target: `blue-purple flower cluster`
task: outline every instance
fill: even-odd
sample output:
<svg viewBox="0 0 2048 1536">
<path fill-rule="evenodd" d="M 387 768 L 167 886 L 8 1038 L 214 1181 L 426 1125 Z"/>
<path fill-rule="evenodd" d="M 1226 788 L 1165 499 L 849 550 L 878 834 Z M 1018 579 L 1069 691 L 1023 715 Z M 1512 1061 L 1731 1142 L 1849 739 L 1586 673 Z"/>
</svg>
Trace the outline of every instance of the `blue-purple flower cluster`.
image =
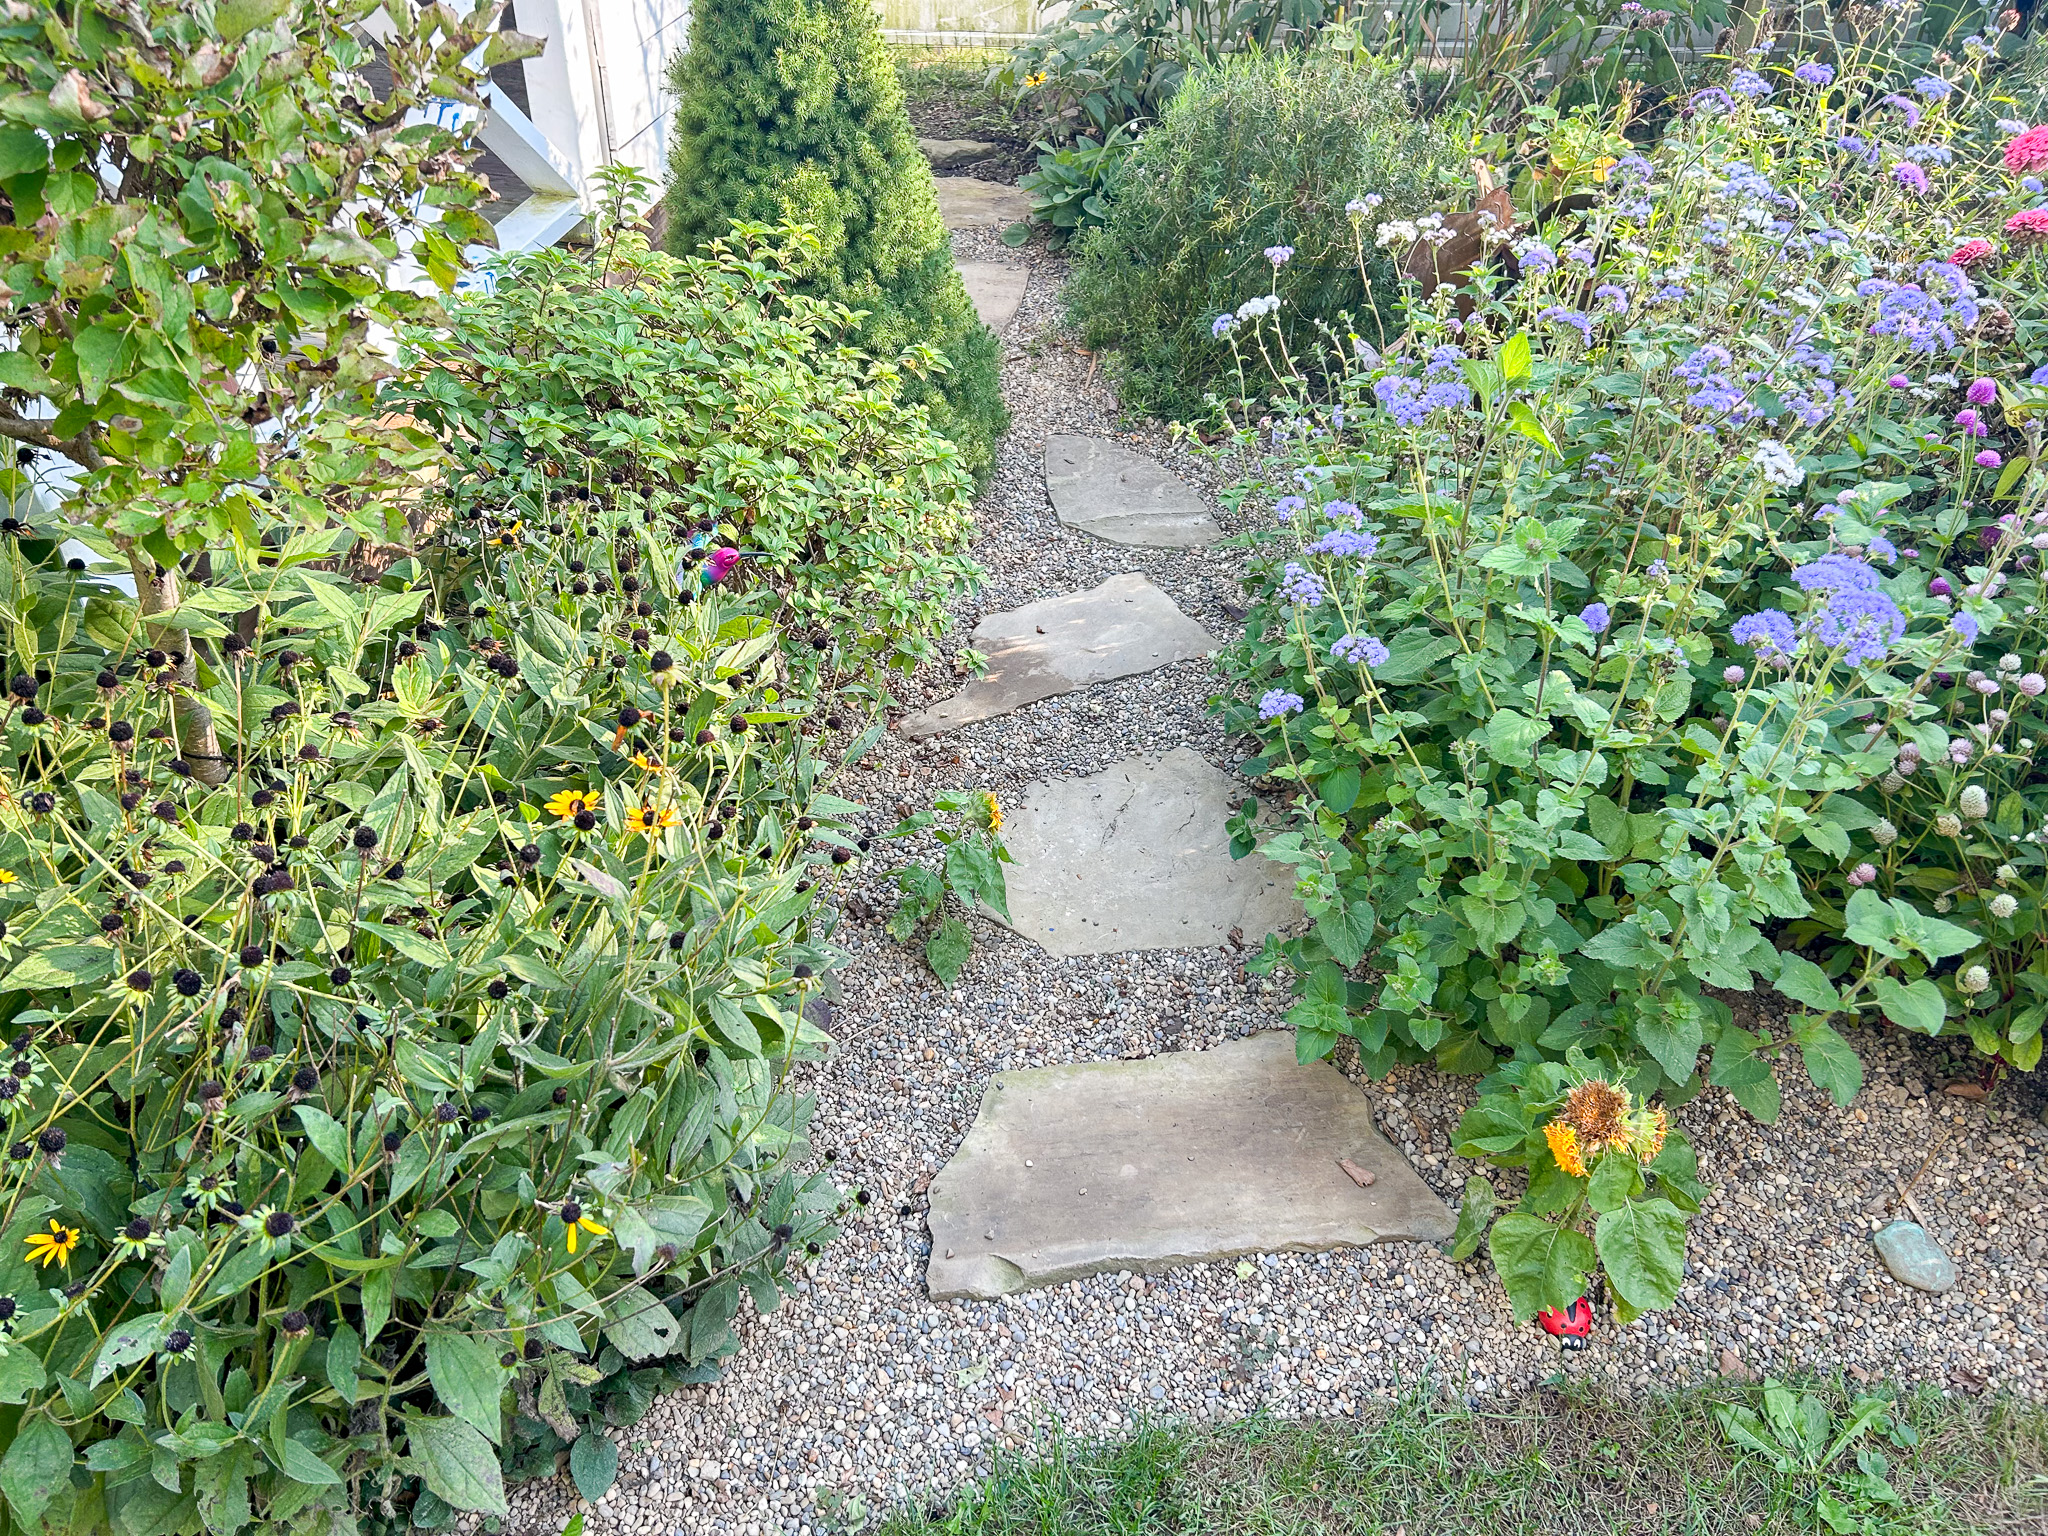
<svg viewBox="0 0 2048 1536">
<path fill-rule="evenodd" d="M 1803 629 L 1828 650 L 1840 649 L 1849 665 L 1859 665 L 1882 660 L 1906 629 L 1906 615 L 1879 588 L 1879 574 L 1867 561 L 1841 552 L 1831 552 L 1792 571 L 1792 579 L 1802 590 L 1822 595 L 1826 602 L 1809 616 Z"/>
<path fill-rule="evenodd" d="M 1379 541 L 1373 533 L 1338 528 L 1325 534 L 1307 547 L 1306 553 L 1348 559 L 1367 559 L 1377 552 Z"/>
<path fill-rule="evenodd" d="M 1923 262 L 1913 283 L 1899 283 L 1876 277 L 1865 279 L 1856 289 L 1860 297 L 1878 299 L 1878 317 L 1869 327 L 1870 334 L 1897 337 L 1905 341 L 1911 351 L 1922 355 L 1957 347 L 1957 326 L 1966 330 L 1977 322 L 1980 313 L 1975 287 L 1961 267 L 1949 262 Z"/>
<path fill-rule="evenodd" d="M 1369 669 L 1384 665 L 1389 658 L 1390 652 L 1383 642 L 1373 636 L 1348 634 L 1333 643 L 1330 653 L 1334 661 L 1363 666 Z"/>
<path fill-rule="evenodd" d="M 1420 379 L 1401 374 L 1388 374 L 1373 382 L 1375 400 L 1403 426 L 1419 426 L 1434 410 L 1465 410 L 1471 405 L 1472 393 L 1459 365 L 1465 355 L 1456 345 L 1444 344 L 1434 349 Z"/>
<path fill-rule="evenodd" d="M 1279 590 L 1288 601 L 1309 608 L 1319 607 L 1327 595 L 1326 585 L 1321 577 L 1297 562 L 1288 562 L 1284 567 Z"/>
<path fill-rule="evenodd" d="M 1798 650 L 1799 642 L 1794 624 L 1788 614 L 1776 609 L 1765 609 L 1737 621 L 1730 631 L 1731 639 L 1737 644 L 1751 647 L 1759 658 L 1765 660 L 1789 660 Z"/>
<path fill-rule="evenodd" d="M 1262 720 L 1270 721 L 1302 710 L 1305 702 L 1301 695 L 1283 689 L 1272 689 L 1263 694 L 1260 701 L 1259 715 Z"/>
</svg>

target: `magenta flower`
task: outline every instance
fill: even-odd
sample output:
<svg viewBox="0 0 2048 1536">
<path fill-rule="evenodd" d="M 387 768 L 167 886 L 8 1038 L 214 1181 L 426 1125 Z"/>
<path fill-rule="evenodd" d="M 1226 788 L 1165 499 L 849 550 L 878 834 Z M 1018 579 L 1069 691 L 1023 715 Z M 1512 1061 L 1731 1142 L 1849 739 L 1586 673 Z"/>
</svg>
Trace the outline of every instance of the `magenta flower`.
<svg viewBox="0 0 2048 1536">
<path fill-rule="evenodd" d="M 1975 456 L 1975 463 L 1980 467 L 1987 469 L 1996 469 L 2001 467 L 2002 461 L 2000 454 L 1994 450 L 1985 449 L 1978 452 Z"/>
<path fill-rule="evenodd" d="M 1994 380 L 1979 377 L 1967 388 L 1967 399 L 1972 406 L 1988 406 L 1996 401 L 1997 389 Z"/>
<path fill-rule="evenodd" d="M 1888 386 L 1894 389 L 1905 389 L 1910 387 L 1912 381 L 1907 375 L 1900 373 L 1891 376 L 1888 380 Z"/>
</svg>

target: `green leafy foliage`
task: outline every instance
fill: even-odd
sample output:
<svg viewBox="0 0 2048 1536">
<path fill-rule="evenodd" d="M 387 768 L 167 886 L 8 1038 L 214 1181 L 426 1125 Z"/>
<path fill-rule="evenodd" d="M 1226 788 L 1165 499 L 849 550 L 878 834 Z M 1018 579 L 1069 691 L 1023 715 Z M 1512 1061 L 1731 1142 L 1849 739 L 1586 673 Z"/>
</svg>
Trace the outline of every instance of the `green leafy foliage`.
<svg viewBox="0 0 2048 1536">
<path fill-rule="evenodd" d="M 945 908 L 948 893 L 968 910 L 983 909 L 1008 921 L 1006 885 L 1001 866 L 1011 860 L 999 837 L 1002 815 L 996 797 L 989 791 L 946 791 L 934 796 L 933 809 L 908 815 L 886 834 L 891 840 L 928 836 L 937 849 L 937 869 L 916 862 L 899 867 L 892 876 L 902 896 L 885 925 L 891 937 L 906 944 L 929 925 L 923 949 L 927 962 L 944 985 L 951 986 L 973 953 L 972 932 L 963 920 Z"/>
<path fill-rule="evenodd" d="M 957 449 L 959 461 L 977 479 L 987 476 L 1008 417 L 1000 394 L 998 341 L 979 320 L 955 267 L 928 166 L 918 149 L 874 7 L 863 0 L 707 0 L 692 7 L 690 41 L 671 67 L 675 104 L 667 234 L 670 250 L 688 256 L 727 236 L 734 223 L 802 224 L 817 237 L 816 255 L 800 282 L 807 293 L 866 313 L 858 322 L 840 321 L 836 332 L 903 376 L 904 399 L 927 407 L 933 424 Z"/>
<path fill-rule="evenodd" d="M 1011 226 L 1003 235 L 1007 244 L 1021 245 L 1028 239 L 1032 222 L 1049 229 L 1049 242 L 1055 249 L 1064 246 L 1080 229 L 1101 226 L 1107 219 L 1110 200 L 1135 147 L 1136 139 L 1127 127 L 1118 126 L 1100 140 L 1083 136 L 1072 144 L 1056 148 L 1041 141 L 1037 169 L 1020 178 L 1018 185 L 1032 197 L 1031 220 Z"/>
<path fill-rule="evenodd" d="M 1286 275 L 1289 303 L 1273 323 L 1290 356 L 1319 377 L 1331 364 L 1318 321 L 1353 330 L 1376 344 L 1396 332 L 1399 291 L 1395 263 L 1371 244 L 1371 222 L 1345 211 L 1347 202 L 1372 194 L 1385 200 L 1377 216 L 1416 215 L 1428 207 L 1439 170 L 1457 163 L 1457 135 L 1412 115 L 1393 66 L 1326 55 L 1247 54 L 1192 72 L 1121 174 L 1105 223 L 1078 239 L 1067 303 L 1089 346 L 1112 350 L 1128 403 L 1154 414 L 1191 419 L 1210 415 L 1209 394 L 1243 397 L 1266 372 L 1257 348 L 1241 352 L 1211 333 L 1215 318 L 1270 290 L 1276 276 L 1264 250 L 1291 246 Z"/>
<path fill-rule="evenodd" d="M 1698 1190 L 1690 1149 L 1640 1118 L 1715 1087 L 1766 1123 L 1781 1112 L 1780 1072 L 1793 1061 L 1845 1106 L 1863 1081 L 1846 1029 L 1857 1019 L 1970 1040 L 2013 1070 L 2038 1063 L 2048 978 L 2041 928 L 2044 591 L 2030 544 L 2048 489 L 2037 463 L 2047 392 L 1994 350 L 2008 328 L 1983 291 L 1995 281 L 2017 309 L 2039 258 L 1955 267 L 1948 233 L 1894 244 L 1896 178 L 1852 181 L 1822 229 L 1745 233 L 1727 210 L 1749 197 L 1799 198 L 1826 179 L 1839 119 L 1786 120 L 1733 95 L 1672 127 L 1648 155 L 1610 135 L 1614 165 L 1570 222 L 1522 233 L 1517 284 L 1480 264 L 1466 289 L 1414 297 L 1397 347 L 1358 346 L 1338 381 L 1277 366 L 1272 437 L 1261 485 L 1276 514 L 1247 538 L 1247 632 L 1223 659 L 1238 688 L 1216 707 L 1260 745 L 1244 769 L 1293 801 L 1256 845 L 1293 869 L 1313 926 L 1255 961 L 1295 973 L 1297 1039 L 1306 1058 L 1351 1035 L 1370 1071 L 1420 1059 L 1483 1077 L 1460 1144 L 1528 1175 L 1527 1195 L 1494 1225 L 1493 1256 L 1519 1313 L 1550 1305 L 1597 1261 L 1623 1317 L 1672 1302 Z M 1984 228 L 2017 196 L 1962 84 L 1916 131 L 1952 159 L 1939 197 Z M 1566 1087 L 1598 1078 L 1618 1091 L 1628 1134 L 1565 1113 Z M 1788 1023 L 1743 1027 L 1724 998 L 1773 986 L 1795 1005 Z M 1594 156 L 1611 124 L 1585 113 L 1562 126 L 1574 162 Z M 1394 255 L 1430 234 L 1428 222 L 1387 220 L 1375 237 Z M 1286 338 L 1259 316 L 1232 337 L 1276 361 Z M 1924 299 L 1941 314 L 1925 334 L 1887 318 Z M 1716 253 L 1668 282 L 1682 251 Z M 1684 167 L 1724 166 L 1710 186 Z"/>
<path fill-rule="evenodd" d="M 1713 1412 L 1721 1432 L 1735 1449 L 1762 1458 L 1781 1478 L 1797 1481 L 1798 1513 L 1807 1528 L 1847 1536 L 1867 1530 L 1872 1517 L 1902 1506 L 1902 1498 L 1892 1485 L 1888 1458 L 1864 1440 L 1882 1434 L 1896 1449 L 1911 1450 L 1920 1440 L 1912 1425 L 1894 1416 L 1892 1403 L 1875 1395 L 1858 1396 L 1837 1416 L 1819 1396 L 1770 1379 L 1760 1388 L 1758 1407 L 1740 1403 L 1718 1405 Z M 1840 1464 L 1853 1450 L 1854 1471 Z"/>
</svg>

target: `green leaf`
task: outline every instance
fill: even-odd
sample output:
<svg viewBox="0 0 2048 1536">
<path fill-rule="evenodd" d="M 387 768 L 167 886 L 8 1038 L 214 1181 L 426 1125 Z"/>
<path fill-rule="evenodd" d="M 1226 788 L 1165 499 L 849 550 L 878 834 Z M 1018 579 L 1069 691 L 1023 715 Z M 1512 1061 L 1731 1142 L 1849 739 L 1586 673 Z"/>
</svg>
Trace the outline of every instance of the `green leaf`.
<svg viewBox="0 0 2048 1536">
<path fill-rule="evenodd" d="M 501 1400 L 506 1375 L 490 1345 L 467 1333 L 450 1330 L 429 1331 L 426 1349 L 428 1376 L 441 1403 L 495 1444 L 500 1441 L 502 1420 Z"/>
<path fill-rule="evenodd" d="M 1702 1012 L 1690 999 L 1676 993 L 1663 1001 L 1645 998 L 1635 1025 L 1635 1035 L 1672 1082 L 1682 1084 L 1691 1077 L 1704 1041 Z"/>
<path fill-rule="evenodd" d="M 1859 1092 L 1865 1077 L 1860 1058 L 1847 1040 L 1824 1020 L 1810 1016 L 1804 1016 L 1795 1022 L 1793 1033 L 1812 1081 L 1829 1093 L 1838 1107 L 1847 1107 Z"/>
<path fill-rule="evenodd" d="M 972 953 L 973 943 L 971 931 L 958 917 L 947 914 L 926 941 L 925 956 L 933 972 L 948 988 L 953 985 Z"/>
<path fill-rule="evenodd" d="M 1537 443 L 1555 456 L 1561 451 L 1549 432 L 1532 407 L 1522 400 L 1509 403 L 1507 411 L 1508 422 L 1511 429 Z"/>
<path fill-rule="evenodd" d="M 627 1286 L 607 1304 L 607 1318 L 603 1330 L 606 1338 L 630 1361 L 652 1360 L 673 1353 L 681 1342 L 682 1326 L 664 1304 L 641 1286 Z"/>
<path fill-rule="evenodd" d="M 1346 905 L 1335 905 L 1315 921 L 1315 931 L 1340 964 L 1348 968 L 1357 965 L 1368 949 L 1375 929 L 1376 919 L 1372 905 L 1359 899 Z"/>
<path fill-rule="evenodd" d="M 1287 1022 L 1300 1030 L 1307 1030 L 1332 1038 L 1343 1033 L 1348 1016 L 1346 1004 L 1348 991 L 1342 971 L 1327 960 L 1313 965 L 1305 981 L 1303 995 L 1286 1016 Z"/>
<path fill-rule="evenodd" d="M 1325 777 L 1318 786 L 1318 792 L 1324 804 L 1333 812 L 1342 815 L 1350 811 L 1355 804 L 1362 784 L 1361 770 L 1355 765 L 1346 765 Z"/>
<path fill-rule="evenodd" d="M 1780 956 L 1780 970 L 1775 982 L 1777 990 L 1796 1001 L 1824 1013 L 1836 1011 L 1841 1005 L 1839 991 L 1818 966 L 1800 955 L 1786 953 Z"/>
<path fill-rule="evenodd" d="M 391 1315 L 394 1271 L 390 1269 L 382 1269 L 364 1276 L 360 1284 L 360 1295 L 363 1320 L 362 1338 L 365 1345 L 373 1344 Z"/>
<path fill-rule="evenodd" d="M 302 1443 L 287 1437 L 282 1444 L 279 1458 L 284 1474 L 296 1482 L 310 1486 L 334 1486 L 342 1484 L 344 1480 L 336 1470 Z"/>
<path fill-rule="evenodd" d="M 15 1347 L 0 1359 L 0 1404 L 25 1404 L 31 1395 L 46 1386 L 46 1376 L 42 1362 L 25 1347 Z"/>
<path fill-rule="evenodd" d="M 1479 1098 L 1463 1115 L 1453 1137 L 1457 1156 L 1475 1159 L 1517 1152 L 1523 1148 L 1529 1138 L 1529 1119 L 1521 1100 L 1506 1094 L 1488 1094 Z"/>
<path fill-rule="evenodd" d="M 1879 976 L 1872 983 L 1873 994 L 1885 1017 L 1902 1028 L 1931 1036 L 1941 1033 L 1946 1016 L 1946 1004 L 1938 986 L 1925 977 L 1904 986 L 1891 976 Z"/>
<path fill-rule="evenodd" d="M 1730 1092 L 1747 1112 L 1765 1124 L 1775 1123 L 1781 1109 L 1781 1095 L 1768 1062 L 1757 1055 L 1755 1038 L 1739 1028 L 1725 1027 L 1715 1046 L 1708 1080 Z"/>
<path fill-rule="evenodd" d="M 295 1113 L 311 1144 L 332 1168 L 345 1174 L 352 1166 L 346 1129 L 317 1106 L 301 1103 L 295 1107 Z"/>
<path fill-rule="evenodd" d="M 571 1445 L 569 1459 L 572 1478 L 579 1492 L 585 1499 L 594 1503 L 610 1489 L 616 1478 L 619 1461 L 618 1447 L 594 1427 L 587 1428 Z"/>
<path fill-rule="evenodd" d="M 1485 735 L 1490 754 L 1498 762 L 1511 766 L 1526 766 L 1532 761 L 1534 747 L 1551 732 L 1551 722 L 1531 718 L 1511 709 L 1502 709 L 1494 712 L 1488 720 Z"/>
<path fill-rule="evenodd" d="M 1612 1287 L 1624 1299 L 1640 1310 L 1668 1308 L 1675 1300 L 1682 1282 L 1687 1224 L 1684 1214 L 1668 1200 L 1656 1198 L 1629 1202 L 1598 1216 L 1595 1228 L 1595 1245 Z"/>
<path fill-rule="evenodd" d="M 1503 381 L 1508 384 L 1523 382 L 1533 377 L 1533 365 L 1531 343 L 1527 332 L 1518 332 L 1501 345 L 1496 357 Z"/>
<path fill-rule="evenodd" d="M 32 1536 L 42 1529 L 41 1517 L 60 1489 L 67 1487 L 74 1458 L 71 1439 L 46 1413 L 39 1411 L 28 1414 L 17 1428 L 4 1457 L 0 1459 L 0 1488 L 18 1523 Z"/>
<path fill-rule="evenodd" d="M 159 1348 L 168 1327 L 165 1314 L 157 1312 L 138 1315 L 109 1329 L 103 1338 L 95 1359 L 88 1385 L 96 1388 L 117 1370 L 147 1358 Z"/>
<path fill-rule="evenodd" d="M 1887 900 L 1866 887 L 1853 891 L 1846 904 L 1844 933 L 1852 942 L 1866 946 L 1889 958 L 1903 959 L 1906 953 L 1905 928 L 1900 913 L 1913 911 L 1908 903 Z"/>
<path fill-rule="evenodd" d="M 434 1493 L 452 1507 L 506 1517 L 509 1512 L 497 1457 L 490 1442 L 472 1425 L 459 1418 L 431 1417 L 409 1412 L 403 1416 L 410 1463 Z"/>
<path fill-rule="evenodd" d="M 1644 1187 L 1641 1165 L 1635 1157 L 1625 1152 L 1610 1151 L 1598 1159 L 1591 1172 L 1587 1188 L 1587 1203 L 1597 1212 L 1614 1211 L 1641 1193 Z"/>
<path fill-rule="evenodd" d="M 337 1322 L 329 1338 L 325 1361 L 327 1380 L 347 1405 L 355 1401 L 361 1348 L 360 1339 L 354 1328 L 345 1322 Z"/>
<path fill-rule="evenodd" d="M 1496 1209 L 1496 1192 L 1490 1181 L 1480 1175 L 1471 1175 L 1465 1182 L 1458 1220 L 1446 1251 L 1452 1262 L 1462 1262 L 1472 1256 L 1485 1236 Z"/>
<path fill-rule="evenodd" d="M 1585 1293 L 1587 1277 L 1598 1261 L 1594 1245 L 1584 1234 L 1533 1215 L 1512 1212 L 1495 1221 L 1488 1242 L 1490 1256 L 1508 1294 L 1515 1323 L 1526 1323 L 1540 1310 L 1566 1308 Z"/>
</svg>

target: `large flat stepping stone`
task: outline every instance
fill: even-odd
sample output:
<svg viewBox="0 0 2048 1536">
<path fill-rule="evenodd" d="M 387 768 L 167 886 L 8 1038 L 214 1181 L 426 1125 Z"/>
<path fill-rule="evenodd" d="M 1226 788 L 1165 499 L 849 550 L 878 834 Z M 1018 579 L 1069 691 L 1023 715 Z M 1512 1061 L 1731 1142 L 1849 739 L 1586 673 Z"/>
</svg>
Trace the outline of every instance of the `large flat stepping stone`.
<svg viewBox="0 0 2048 1536">
<path fill-rule="evenodd" d="M 1093 437 L 1063 434 L 1047 438 L 1045 449 L 1045 481 L 1054 509 L 1063 523 L 1115 543 L 1136 547 L 1187 548 L 1203 545 L 1221 532 L 1196 492 L 1159 463 L 1119 444 Z"/>
<path fill-rule="evenodd" d="M 943 176 L 935 178 L 940 213 L 949 230 L 1008 225 L 1030 216 L 1031 198 L 1016 187 L 970 177 Z"/>
<path fill-rule="evenodd" d="M 1327 1061 L 1298 1065 L 1291 1031 L 1258 1034 L 1205 1052 L 1173 1053 L 1136 1061 L 1097 1062 L 997 1073 L 959 1151 L 929 1187 L 933 1248 L 927 1276 L 932 1298 L 990 1298 L 1108 1271 L 1155 1270 L 1249 1253 L 1321 1250 L 1399 1240 L 1441 1242 L 1454 1231 L 1454 1216 L 1378 1131 L 1366 1097 Z"/>
<path fill-rule="evenodd" d="M 1112 577 L 1095 588 L 984 616 L 973 632 L 970 644 L 989 658 L 986 672 L 950 699 L 901 721 L 899 731 L 916 740 L 1010 712 L 1022 706 L 1106 680 L 1150 671 L 1180 660 L 1213 654 L 1218 642 L 1142 574 L 1128 573 Z"/>
<path fill-rule="evenodd" d="M 1005 841 L 1014 861 L 1007 873 L 1007 903 L 1014 929 L 1059 956 L 1222 945 L 1237 931 L 1243 942 L 1256 948 L 1267 933 L 1286 930 L 1302 918 L 1289 869 L 1258 854 L 1232 860 L 1226 822 L 1247 791 L 1243 783 L 1184 746 L 1154 761 L 1133 757 L 1089 777 L 1032 784 L 1005 824 Z"/>
<path fill-rule="evenodd" d="M 983 323 L 1000 335 L 1016 317 L 1028 285 L 1029 268 L 1020 263 L 965 260 L 956 263 L 965 287 Z"/>
<path fill-rule="evenodd" d="M 952 170 L 987 158 L 996 153 L 996 146 L 988 142 L 969 139 L 943 139 L 919 137 L 917 141 L 920 151 L 935 170 Z"/>
</svg>

